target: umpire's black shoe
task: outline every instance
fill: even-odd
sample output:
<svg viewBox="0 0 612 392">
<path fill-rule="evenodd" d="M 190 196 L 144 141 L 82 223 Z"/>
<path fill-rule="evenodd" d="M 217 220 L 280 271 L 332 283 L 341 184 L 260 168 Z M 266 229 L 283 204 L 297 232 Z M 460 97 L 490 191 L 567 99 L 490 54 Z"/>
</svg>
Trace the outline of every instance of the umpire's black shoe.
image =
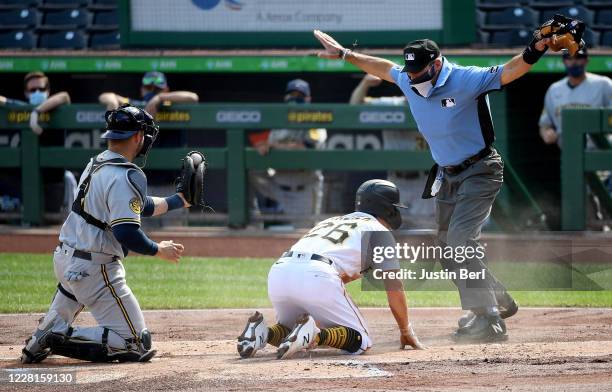
<svg viewBox="0 0 612 392">
<path fill-rule="evenodd" d="M 489 315 L 478 315 L 474 317 L 463 327 L 458 329 L 453 336 L 454 340 L 460 342 L 490 342 L 503 341 L 507 339 L 506 328 L 505 323 L 499 314 Z"/>
<path fill-rule="evenodd" d="M 512 297 L 507 293 L 505 293 L 504 296 L 505 301 L 498 299 L 500 316 L 503 320 L 513 316 L 517 313 L 519 308 L 518 305 Z"/>
<path fill-rule="evenodd" d="M 499 306 L 499 314 L 502 319 L 506 319 L 513 316 L 517 313 L 519 308 L 518 305 L 512 297 L 508 293 L 504 293 L 504 295 L 500 298 L 498 298 Z M 458 321 L 458 327 L 461 328 L 465 326 L 475 317 L 476 317 L 475 313 L 471 311 L 467 311 Z"/>
</svg>

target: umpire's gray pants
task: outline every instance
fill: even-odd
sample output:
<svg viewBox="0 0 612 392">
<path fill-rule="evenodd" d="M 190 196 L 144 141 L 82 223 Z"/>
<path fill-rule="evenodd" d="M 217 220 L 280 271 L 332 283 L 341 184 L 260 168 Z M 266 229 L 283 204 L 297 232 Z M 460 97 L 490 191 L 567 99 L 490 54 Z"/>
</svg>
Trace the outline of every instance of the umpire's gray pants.
<svg viewBox="0 0 612 392">
<path fill-rule="evenodd" d="M 494 150 L 490 155 L 477 162 L 459 174 L 449 175 L 445 171 L 442 184 L 436 199 L 436 218 L 438 226 L 438 240 L 444 245 L 453 247 L 478 246 L 482 227 L 488 218 L 494 201 L 503 183 L 503 162 L 499 154 Z M 495 291 L 505 291 L 505 289 L 487 269 L 485 280 L 453 279 L 459 291 L 462 307 L 464 309 L 478 310 L 497 305 Z M 460 263 L 450 260 L 441 261 L 443 267 L 451 271 L 461 268 L 471 271 L 480 271 L 486 267 L 485 261 L 475 257 Z"/>
</svg>

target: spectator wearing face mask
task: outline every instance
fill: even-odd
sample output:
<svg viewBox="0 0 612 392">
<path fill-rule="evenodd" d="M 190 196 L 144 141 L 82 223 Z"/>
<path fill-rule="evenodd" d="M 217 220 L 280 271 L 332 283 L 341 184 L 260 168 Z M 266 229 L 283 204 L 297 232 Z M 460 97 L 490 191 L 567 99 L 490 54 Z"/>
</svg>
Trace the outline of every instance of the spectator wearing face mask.
<svg viewBox="0 0 612 392">
<path fill-rule="evenodd" d="M 35 105 L 31 113 L 29 123 L 33 132 L 39 135 L 39 142 L 41 146 L 56 146 L 63 145 L 66 131 L 54 130 L 45 132 L 39 123 L 39 115 L 53 110 L 62 105 L 71 103 L 71 99 L 68 93 L 64 91 L 50 95 L 50 84 L 49 79 L 43 72 L 35 71 L 24 76 L 24 95 L 27 101 L 0 96 L 0 105 L 13 106 Z M 59 212 L 62 208 L 66 209 L 71 205 L 74 195 L 74 175 L 70 172 L 60 168 L 43 168 L 42 172 L 45 212 Z M 10 197 L 21 202 L 21 192 L 20 173 L 5 171 L 0 177 L 0 198 Z M 19 132 L 0 134 L 0 146 L 18 147 L 20 143 L 20 136 Z"/>
<path fill-rule="evenodd" d="M 291 223 L 296 224 L 316 218 L 322 212 L 323 183 L 324 179 L 321 170 L 277 170 L 270 168 L 265 172 L 255 171 L 251 173 L 250 178 L 252 186 L 257 196 L 256 201 L 256 206 L 262 214 L 267 212 L 283 214 L 290 214 L 307 217 L 307 219 L 299 218 Z M 319 128 L 315 129 L 274 129 L 249 135 L 250 144 L 261 154 L 266 155 L 271 150 L 291 150 L 320 149 L 324 148 L 327 135 L 326 129 Z M 294 79 L 289 82 L 285 90 L 284 102 L 290 105 L 308 105 L 312 99 L 309 83 L 301 79 Z"/>
<path fill-rule="evenodd" d="M 50 111 L 60 106 L 71 102 L 69 94 L 64 91 L 50 95 L 50 85 L 48 77 L 43 72 L 35 71 L 27 74 L 24 78 L 24 95 L 28 101 L 23 101 L 0 96 L 0 105 L 26 105 L 28 104 L 37 106 L 33 110 L 30 116 L 30 126 L 33 132 L 39 135 L 43 133 L 43 128 L 39 125 L 38 120 L 40 114 Z"/>
<path fill-rule="evenodd" d="M 608 77 L 586 72 L 588 64 L 588 57 L 587 48 L 585 47 L 572 56 L 565 52 L 563 56 L 563 62 L 566 68 L 567 76 L 551 85 L 546 93 L 543 110 L 539 120 L 540 135 L 545 144 L 561 144 L 562 125 L 561 120 L 561 112 L 562 108 L 599 107 L 612 107 L 612 80 Z"/>
<path fill-rule="evenodd" d="M 102 93 L 99 97 L 99 102 L 106 106 L 107 110 L 113 110 L 117 108 L 122 104 L 129 103 L 135 106 L 141 106 L 154 117 L 162 104 L 166 102 L 177 103 L 196 103 L 200 100 L 196 93 L 188 91 L 170 91 L 165 74 L 157 71 L 152 71 L 144 74 L 140 91 L 140 99 L 136 99 L 128 98 L 112 92 L 108 92 Z"/>
</svg>

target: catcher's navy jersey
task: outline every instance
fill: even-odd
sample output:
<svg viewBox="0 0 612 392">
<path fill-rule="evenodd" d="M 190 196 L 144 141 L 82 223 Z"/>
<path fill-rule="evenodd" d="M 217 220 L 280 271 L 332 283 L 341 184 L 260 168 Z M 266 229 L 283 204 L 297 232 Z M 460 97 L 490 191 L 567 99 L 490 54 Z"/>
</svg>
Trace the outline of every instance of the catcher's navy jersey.
<svg viewBox="0 0 612 392">
<path fill-rule="evenodd" d="M 441 166 L 457 165 L 492 143 L 494 139 L 493 128 L 488 99 L 486 92 L 501 89 L 501 76 L 503 69 L 502 65 L 486 68 L 471 66 L 466 67 L 451 63 L 443 57 L 443 65 L 435 85 L 426 98 L 422 96 L 412 88 L 407 74 L 401 72 L 402 66 L 396 66 L 391 69 L 390 75 L 407 98 L 411 111 L 419 129 L 428 143 L 434 160 Z"/>
<path fill-rule="evenodd" d="M 84 210 L 95 218 L 112 226 L 124 223 L 128 223 L 140 225 L 141 214 L 144 203 L 143 196 L 132 184 L 128 178 L 129 171 L 136 170 L 144 177 L 144 173 L 135 165 L 129 164 L 127 165 L 106 165 L 97 170 L 93 175 L 84 200 Z M 121 245 L 110 230 L 104 231 L 88 223 L 75 212 L 70 212 L 60 231 L 60 241 L 76 249 L 89 252 L 102 253 L 123 257 L 123 251 Z M 103 161 L 123 157 L 119 154 L 107 150 L 99 154 L 96 159 Z M 90 170 L 92 163 L 91 161 L 80 178 L 79 185 L 83 182 Z"/>
</svg>

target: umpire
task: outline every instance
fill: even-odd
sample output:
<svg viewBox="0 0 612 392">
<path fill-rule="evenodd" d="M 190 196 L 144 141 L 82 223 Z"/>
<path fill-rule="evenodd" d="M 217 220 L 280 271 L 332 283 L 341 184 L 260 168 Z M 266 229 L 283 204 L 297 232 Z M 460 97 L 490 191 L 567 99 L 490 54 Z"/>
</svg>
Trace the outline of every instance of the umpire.
<svg viewBox="0 0 612 392">
<path fill-rule="evenodd" d="M 428 143 L 436 165 L 432 169 L 423 197 L 436 196 L 438 235 L 441 245 L 454 247 L 477 246 L 482 227 L 489 217 L 492 205 L 503 183 L 503 161 L 493 146 L 494 134 L 487 94 L 519 78 L 530 70 L 548 48 L 549 38 L 539 40 L 534 38 L 526 49 L 505 64 L 486 68 L 461 66 L 451 63 L 442 55 L 436 43 L 427 39 L 413 41 L 404 48 L 404 68 L 384 59 L 356 53 L 342 46 L 327 34 L 317 30 L 313 33 L 324 47 L 324 51 L 317 53 L 319 57 L 344 59 L 366 72 L 398 85 L 406 97 L 419 129 Z M 486 270 L 485 279 L 475 280 L 453 279 L 459 291 L 462 307 L 469 312 L 459 320 L 459 328 L 453 335 L 458 341 L 493 341 L 507 339 L 504 319 L 517 313 L 518 307 L 512 298 L 490 272 Z M 460 264 L 451 259 L 442 261 L 443 267 L 451 271 L 461 268 L 477 272 L 486 267 L 483 260 L 475 257 Z"/>
</svg>

